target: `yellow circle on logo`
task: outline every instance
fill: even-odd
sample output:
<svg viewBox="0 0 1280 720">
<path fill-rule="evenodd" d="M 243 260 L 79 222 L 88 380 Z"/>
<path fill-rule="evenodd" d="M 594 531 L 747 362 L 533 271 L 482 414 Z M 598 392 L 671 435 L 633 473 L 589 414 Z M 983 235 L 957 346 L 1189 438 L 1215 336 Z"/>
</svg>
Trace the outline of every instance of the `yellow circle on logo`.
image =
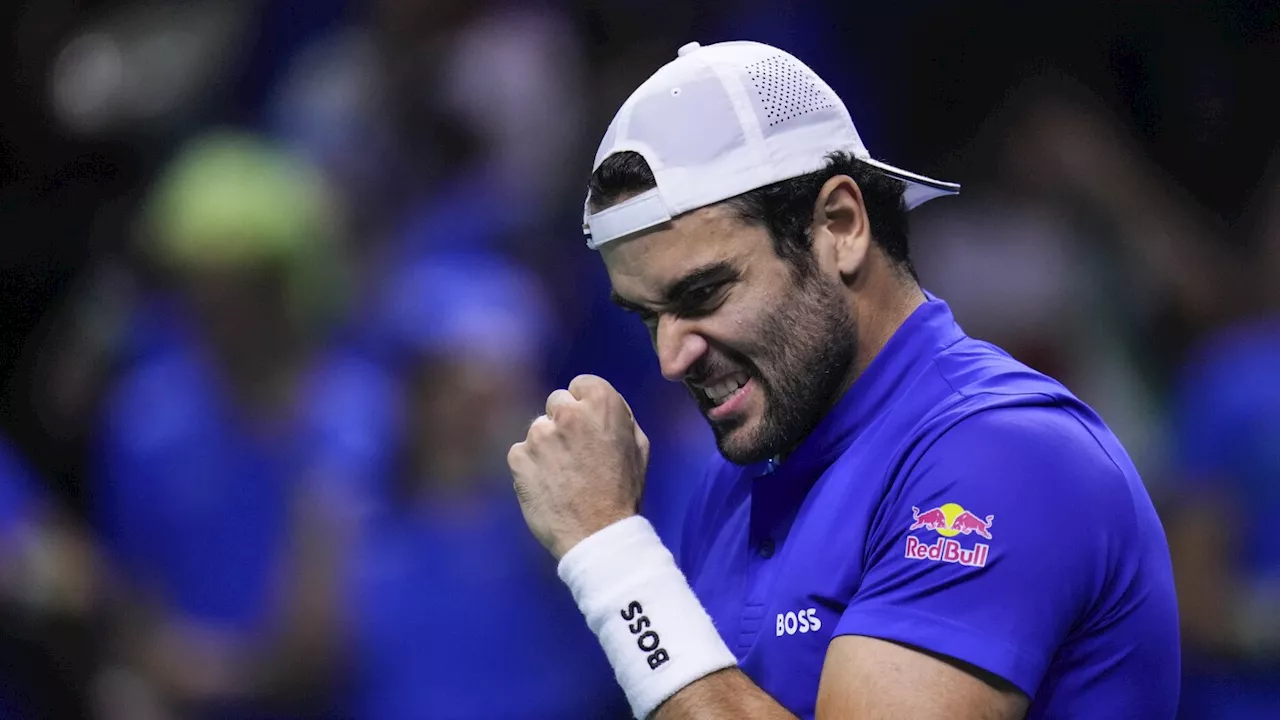
<svg viewBox="0 0 1280 720">
<path fill-rule="evenodd" d="M 958 516 L 964 512 L 964 508 L 956 503 L 947 503 L 940 507 L 946 519 L 946 527 L 942 528 L 937 528 L 936 532 L 945 537 L 951 537 L 959 534 L 959 531 L 951 528 Z"/>
</svg>

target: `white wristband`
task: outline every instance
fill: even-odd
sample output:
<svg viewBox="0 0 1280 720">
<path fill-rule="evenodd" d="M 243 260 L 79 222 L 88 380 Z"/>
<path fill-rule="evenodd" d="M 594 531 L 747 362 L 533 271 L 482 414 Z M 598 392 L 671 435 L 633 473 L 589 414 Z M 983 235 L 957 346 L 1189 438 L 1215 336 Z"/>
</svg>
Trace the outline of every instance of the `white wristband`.
<svg viewBox="0 0 1280 720">
<path fill-rule="evenodd" d="M 633 516 L 600 530 L 571 549 L 559 562 L 558 575 L 568 586 L 591 629 L 599 639 L 637 718 L 646 719 L 659 705 L 687 685 L 711 673 L 738 664 L 650 523 L 642 516 Z"/>
</svg>

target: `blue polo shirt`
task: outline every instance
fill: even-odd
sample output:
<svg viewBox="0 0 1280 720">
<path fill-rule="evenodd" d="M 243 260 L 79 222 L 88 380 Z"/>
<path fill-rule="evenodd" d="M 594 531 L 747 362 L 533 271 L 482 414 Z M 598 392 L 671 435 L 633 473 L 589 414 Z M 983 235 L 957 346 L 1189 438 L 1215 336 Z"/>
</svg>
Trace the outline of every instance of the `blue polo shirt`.
<svg viewBox="0 0 1280 720">
<path fill-rule="evenodd" d="M 1141 479 L 1118 441 L 1093 411 L 1057 382 L 1022 365 L 994 346 L 965 336 L 946 304 L 932 296 L 908 319 L 825 419 L 784 462 L 743 467 L 717 460 L 702 491 L 693 501 L 680 554 L 686 575 L 746 674 L 793 713 L 812 719 L 827 643 L 837 635 L 865 635 L 914 646 L 964 661 L 1004 678 L 1033 699 L 1028 718 L 1172 718 L 1178 701 L 1180 656 L 1175 595 L 1166 536 Z"/>
<path fill-rule="evenodd" d="M 235 632 L 255 633 L 266 618 L 272 586 L 277 576 L 290 488 L 296 467 L 294 429 L 287 428 L 266 438 L 248 430 L 227 396 L 217 373 L 183 329 L 147 351 L 146 356 L 117 382 L 108 395 L 96 442 L 96 485 L 93 498 L 95 525 L 117 571 L 140 590 L 155 592 L 172 612 Z"/>
</svg>

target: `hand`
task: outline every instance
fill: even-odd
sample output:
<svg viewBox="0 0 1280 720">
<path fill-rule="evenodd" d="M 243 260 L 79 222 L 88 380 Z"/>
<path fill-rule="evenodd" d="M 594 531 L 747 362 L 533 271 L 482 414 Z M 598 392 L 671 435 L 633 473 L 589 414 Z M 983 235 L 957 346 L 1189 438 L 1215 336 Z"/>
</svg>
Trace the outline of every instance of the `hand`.
<svg viewBox="0 0 1280 720">
<path fill-rule="evenodd" d="M 608 382 L 593 375 L 576 376 L 567 389 L 556 390 L 547 398 L 546 413 L 533 422 L 524 441 L 512 446 L 507 458 L 523 514 L 533 534 L 558 560 L 576 544 L 602 528 L 638 513 L 649 455 L 649 441 L 637 424 L 626 401 Z"/>
</svg>

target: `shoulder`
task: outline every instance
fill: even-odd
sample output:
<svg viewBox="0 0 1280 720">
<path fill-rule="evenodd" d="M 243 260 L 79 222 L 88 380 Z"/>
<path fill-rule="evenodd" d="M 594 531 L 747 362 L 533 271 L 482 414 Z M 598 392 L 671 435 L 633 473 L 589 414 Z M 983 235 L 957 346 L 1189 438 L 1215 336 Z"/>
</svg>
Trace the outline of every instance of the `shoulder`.
<svg viewBox="0 0 1280 720">
<path fill-rule="evenodd" d="M 207 378 L 197 363 L 180 353 L 164 353 L 141 361 L 123 372 L 108 391 L 104 399 L 102 420 L 105 439 L 121 449 L 137 452 L 155 450 L 205 428 L 211 407 Z"/>
<path fill-rule="evenodd" d="M 1063 384 L 1051 377 L 1033 369 L 1013 357 L 996 345 L 970 337 L 966 337 L 935 356 L 933 365 L 935 371 L 954 393 L 955 399 L 978 399 L 992 404 L 1006 398 L 1013 402 L 1021 398 L 1027 401 L 1039 402 L 1044 399 L 1059 400 L 1068 399 L 1079 402 Z"/>
<path fill-rule="evenodd" d="M 1136 472 L 1120 444 L 1105 424 L 1082 403 L 1032 397 L 1014 396 L 1019 402 L 972 402 L 947 418 L 918 454 L 908 473 L 914 477 L 973 477 L 972 483 L 990 484 L 993 490 L 1014 489 L 1021 491 L 1041 490 L 1058 495 L 1111 491 L 1136 478 Z"/>
<path fill-rule="evenodd" d="M 1202 414 L 1208 406 L 1227 406 L 1248 405 L 1259 387 L 1274 388 L 1275 368 L 1280 359 L 1280 318 L 1269 321 L 1254 321 L 1231 326 L 1210 335 L 1193 348 L 1176 379 L 1177 404 Z"/>
<path fill-rule="evenodd" d="M 401 385 L 396 375 L 381 363 L 353 352 L 336 352 L 321 359 L 313 370 L 307 395 L 305 418 L 310 430 L 321 433 L 327 440 L 364 445 L 393 432 L 399 414 Z"/>
<path fill-rule="evenodd" d="M 1092 467 L 1095 471 L 1129 473 L 1128 458 L 1115 435 L 1095 411 L 1057 380 L 1031 368 L 990 343 L 967 338 L 935 356 L 933 370 L 948 389 L 950 394 L 925 413 L 911 435 L 906 466 L 924 458 L 960 463 L 998 459 L 1013 454 L 1057 460 L 1066 468 Z"/>
<path fill-rule="evenodd" d="M 897 521 L 914 517 L 911 508 L 970 508 L 979 519 L 998 517 L 1000 535 L 1035 549 L 1038 557 L 1087 574 L 1100 558 L 1106 558 L 1125 547 L 1154 543 L 1164 536 L 1140 476 L 1120 444 L 1101 421 L 1081 406 L 1059 403 L 995 405 L 961 417 L 937 435 L 893 482 Z"/>
</svg>

